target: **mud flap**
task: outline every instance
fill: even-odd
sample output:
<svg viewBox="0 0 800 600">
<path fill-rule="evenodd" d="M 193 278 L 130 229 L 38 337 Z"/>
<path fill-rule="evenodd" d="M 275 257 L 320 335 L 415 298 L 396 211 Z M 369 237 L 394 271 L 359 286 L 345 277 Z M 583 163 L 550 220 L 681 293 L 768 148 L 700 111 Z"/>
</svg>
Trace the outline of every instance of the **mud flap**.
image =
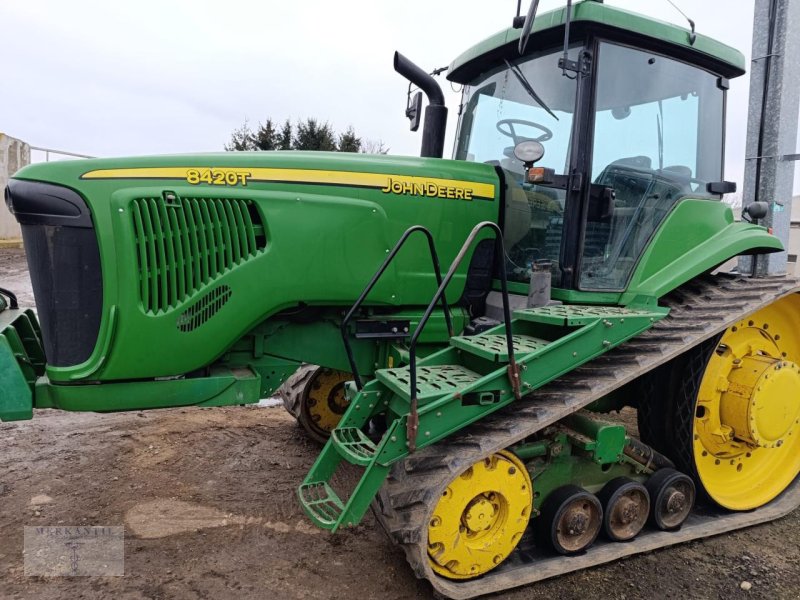
<svg viewBox="0 0 800 600">
<path fill-rule="evenodd" d="M 0 421 L 9 421 L 31 419 L 33 406 L 33 392 L 35 380 L 44 373 L 45 360 L 37 318 L 32 310 L 21 310 L 14 308 L 0 312 Z"/>
<path fill-rule="evenodd" d="M 9 421 L 32 419 L 33 397 L 31 388 L 5 335 L 0 334 L 0 421 Z"/>
</svg>

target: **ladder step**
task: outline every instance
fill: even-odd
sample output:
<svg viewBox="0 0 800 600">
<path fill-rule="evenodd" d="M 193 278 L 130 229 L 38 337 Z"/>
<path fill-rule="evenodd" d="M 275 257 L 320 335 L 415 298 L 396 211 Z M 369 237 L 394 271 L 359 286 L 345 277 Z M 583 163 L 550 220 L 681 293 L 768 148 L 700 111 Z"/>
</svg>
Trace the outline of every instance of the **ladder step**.
<svg viewBox="0 0 800 600">
<path fill-rule="evenodd" d="M 326 482 L 313 482 L 302 484 L 299 489 L 299 498 L 303 509 L 310 519 L 319 527 L 330 530 L 334 528 L 345 509 L 344 505 L 335 492 Z"/>
<path fill-rule="evenodd" d="M 461 365 L 437 365 L 433 366 L 420 366 L 417 370 L 417 396 L 420 401 L 456 392 L 479 380 L 483 376 Z M 408 367 L 392 369 L 382 369 L 376 371 L 376 378 L 402 398 L 409 399 L 410 375 Z"/>
<path fill-rule="evenodd" d="M 459 336 L 451 338 L 450 342 L 452 346 L 490 360 L 498 361 L 508 361 L 508 352 L 506 336 L 502 334 L 482 334 L 473 336 Z M 549 342 L 545 340 L 526 335 L 513 335 L 512 338 L 515 355 L 519 356 L 537 351 L 547 346 Z"/>
<path fill-rule="evenodd" d="M 352 464 L 363 466 L 368 466 L 374 458 L 376 453 L 376 446 L 367 436 L 364 432 L 357 428 L 337 428 L 332 431 L 331 437 L 333 445 L 341 457 Z"/>
<path fill-rule="evenodd" d="M 587 325 L 603 319 L 635 318 L 640 317 L 651 317 L 655 319 L 663 317 L 663 313 L 656 309 L 651 311 L 646 309 L 641 310 L 621 307 L 560 305 L 516 310 L 513 314 L 515 318 L 525 321 L 571 327 Z"/>
</svg>

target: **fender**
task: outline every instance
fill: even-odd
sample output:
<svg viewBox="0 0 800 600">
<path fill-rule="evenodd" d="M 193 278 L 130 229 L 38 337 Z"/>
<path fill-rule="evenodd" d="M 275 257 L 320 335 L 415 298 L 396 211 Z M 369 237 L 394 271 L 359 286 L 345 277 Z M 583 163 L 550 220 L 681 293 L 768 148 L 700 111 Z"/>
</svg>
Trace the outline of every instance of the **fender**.
<svg viewBox="0 0 800 600">
<path fill-rule="evenodd" d="M 619 300 L 622 305 L 644 302 L 652 302 L 670 292 L 689 280 L 720 265 L 735 256 L 777 252 L 784 250 L 782 243 L 764 227 L 744 222 L 734 222 L 732 208 L 718 201 L 688 198 L 679 202 L 657 230 L 634 271 L 627 290 Z"/>
</svg>

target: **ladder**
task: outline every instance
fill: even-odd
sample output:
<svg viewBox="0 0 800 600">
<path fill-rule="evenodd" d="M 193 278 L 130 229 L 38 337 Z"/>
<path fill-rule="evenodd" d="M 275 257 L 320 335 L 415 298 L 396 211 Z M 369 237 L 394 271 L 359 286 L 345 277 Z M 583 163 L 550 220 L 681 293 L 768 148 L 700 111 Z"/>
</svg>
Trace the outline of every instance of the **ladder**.
<svg viewBox="0 0 800 600">
<path fill-rule="evenodd" d="M 498 260 L 505 322 L 479 335 L 450 337 L 448 346 L 418 361 L 416 357 L 416 341 L 439 301 L 446 310 L 445 289 L 475 240 L 485 228 L 495 233 L 495 256 L 505 256 L 502 234 L 496 223 L 484 222 L 476 224 L 443 279 L 437 272 L 438 289 L 410 339 L 409 365 L 403 367 L 377 370 L 373 381 L 362 385 L 355 369 L 357 388 L 344 415 L 298 490 L 298 497 L 307 516 L 319 527 L 333 531 L 359 523 L 387 476 L 391 465 L 418 449 L 435 443 L 521 398 L 534 393 L 538 388 L 646 330 L 668 314 L 668 309 L 650 305 L 622 307 L 557 305 L 510 311 L 504 260 Z M 334 474 L 344 462 L 363 469 L 360 480 L 344 501 L 330 484 Z M 380 414 L 385 415 L 387 427 L 380 440 L 373 441 L 365 432 L 370 420 Z M 388 264 L 386 260 L 357 303 L 362 302 Z M 432 240 L 429 236 L 436 270 L 438 265 Z M 398 245 L 409 237 L 405 234 Z"/>
</svg>

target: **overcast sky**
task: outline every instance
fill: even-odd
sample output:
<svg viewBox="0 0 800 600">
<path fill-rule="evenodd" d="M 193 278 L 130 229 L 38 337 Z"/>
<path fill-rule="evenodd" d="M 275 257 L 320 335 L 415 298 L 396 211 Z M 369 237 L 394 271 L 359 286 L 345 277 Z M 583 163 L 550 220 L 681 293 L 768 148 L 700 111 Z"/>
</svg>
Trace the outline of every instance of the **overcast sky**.
<svg viewBox="0 0 800 600">
<path fill-rule="evenodd" d="M 512 22 L 517 0 L 341 0 L 271 1 L 139 0 L 135 2 L 110 2 L 106 0 L 0 0 L 3 54 L 0 102 L 0 130 L 32 144 L 100 156 L 219 151 L 246 118 L 253 124 L 268 117 L 281 121 L 312 116 L 327 120 L 339 131 L 352 125 L 360 136 L 383 141 L 393 154 L 418 154 L 420 136 L 409 132 L 404 114 L 406 82 L 392 70 L 392 52 L 397 49 L 428 70 L 446 65 L 463 50 Z M 675 1 L 696 21 L 699 32 L 739 48 L 750 59 L 753 0 Z M 733 80 L 729 98 L 729 123 L 726 177 L 741 182 L 748 94 L 748 76 Z M 685 26 L 685 20 L 664 0 L 608 0 L 610 4 Z M 460 97 L 443 81 L 453 116 Z M 563 4 L 562 0 L 541 0 L 540 12 Z M 454 128 L 451 123 L 446 149 L 449 156 Z"/>
</svg>

